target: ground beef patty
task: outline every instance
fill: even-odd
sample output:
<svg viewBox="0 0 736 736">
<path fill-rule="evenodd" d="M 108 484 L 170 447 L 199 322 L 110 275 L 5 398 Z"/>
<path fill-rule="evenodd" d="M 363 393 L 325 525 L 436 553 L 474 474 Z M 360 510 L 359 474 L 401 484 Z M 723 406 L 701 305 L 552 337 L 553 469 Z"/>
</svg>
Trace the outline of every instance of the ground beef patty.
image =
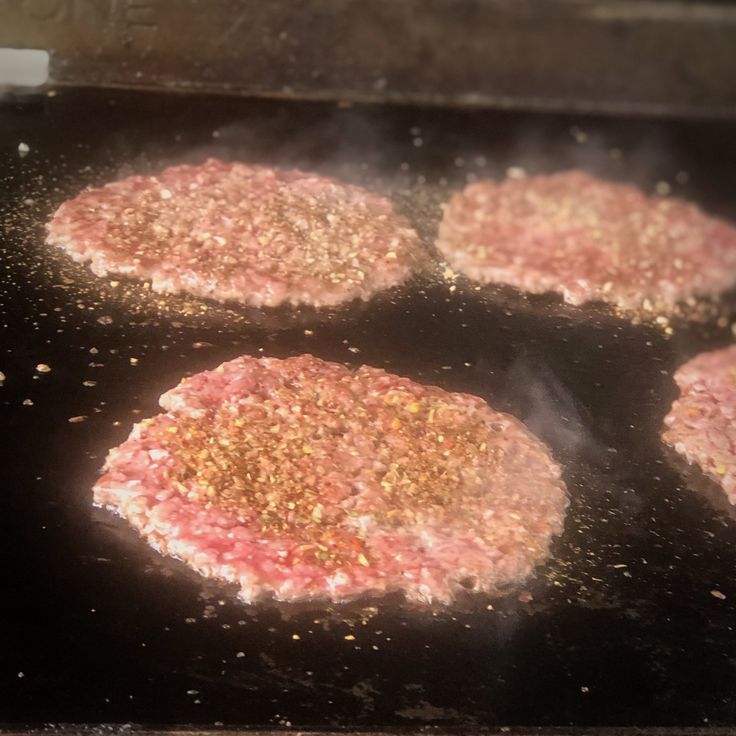
<svg viewBox="0 0 736 736">
<path fill-rule="evenodd" d="M 391 201 L 363 189 L 313 174 L 210 160 L 199 166 L 182 165 L 171 167 L 154 177 L 135 176 L 84 192 L 61 205 L 47 226 L 48 242 L 65 250 L 75 261 L 88 262 L 96 275 L 121 274 L 150 280 L 153 291 L 164 293 L 186 292 L 199 297 L 236 301 L 255 306 L 276 306 L 283 303 L 331 306 L 357 298 L 366 299 L 378 291 L 401 283 L 409 276 L 418 248 L 418 237 L 405 219 L 394 211 Z"/>
<path fill-rule="evenodd" d="M 552 537 L 561 532 L 568 500 L 559 469 L 544 446 L 513 417 L 494 411 L 478 397 L 427 387 L 371 367 L 351 369 L 306 355 L 283 360 L 242 357 L 187 379 L 160 398 L 166 412 L 136 425 L 127 441 L 109 453 L 103 475 L 94 488 L 94 502 L 122 514 L 157 550 L 182 559 L 202 574 L 236 583 L 245 602 L 272 593 L 280 600 L 326 598 L 336 600 L 403 589 L 410 600 L 447 602 L 463 587 L 492 593 L 527 577 L 548 554 Z"/>
<path fill-rule="evenodd" d="M 697 464 L 704 473 L 722 487 L 731 503 L 736 505 L 736 345 L 724 349 L 698 355 L 678 369 L 675 374 L 675 380 L 681 392 L 665 419 L 664 440 L 691 463 Z"/>
<path fill-rule="evenodd" d="M 679 200 L 649 197 L 633 187 L 601 181 L 578 170 L 519 180 L 481 181 L 454 195 L 446 206 L 436 245 L 452 267 L 481 283 L 503 283 L 531 293 L 558 292 L 572 305 L 601 300 L 625 309 L 667 312 L 690 296 L 713 296 L 736 284 L 736 227 L 707 215 L 693 205 Z"/>
</svg>

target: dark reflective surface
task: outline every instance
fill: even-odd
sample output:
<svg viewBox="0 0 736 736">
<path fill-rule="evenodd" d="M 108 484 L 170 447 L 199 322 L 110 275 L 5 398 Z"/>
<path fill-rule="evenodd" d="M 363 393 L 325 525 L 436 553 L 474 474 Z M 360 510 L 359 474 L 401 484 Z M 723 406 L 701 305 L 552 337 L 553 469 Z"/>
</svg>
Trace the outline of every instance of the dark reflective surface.
<svg viewBox="0 0 736 736">
<path fill-rule="evenodd" d="M 674 330 L 634 325 L 601 309 L 574 310 L 453 282 L 430 268 L 409 287 L 362 306 L 319 315 L 265 314 L 178 299 L 156 300 L 140 285 L 97 280 L 43 247 L 43 224 L 56 204 L 88 183 L 212 155 L 317 169 L 393 193 L 431 244 L 439 201 L 469 177 L 498 174 L 511 164 L 537 171 L 583 165 L 596 173 L 653 187 L 660 179 L 715 212 L 736 217 L 736 139 L 726 127 L 441 112 L 335 108 L 330 106 L 69 92 L 0 106 L 0 167 L 3 185 L 0 300 L 0 348 L 3 479 L 0 512 L 3 605 L 0 609 L 0 722 L 123 722 L 319 726 L 480 725 L 736 725 L 736 523 L 690 487 L 659 444 L 658 431 L 676 390 L 670 374 L 688 355 L 732 340 L 729 321 Z M 125 525 L 91 506 L 91 486 L 107 449 L 125 438 L 133 422 L 157 411 L 156 397 L 181 377 L 247 352 L 283 356 L 307 351 L 328 359 L 376 365 L 451 389 L 471 391 L 520 416 L 555 449 L 573 498 L 565 533 L 555 544 L 554 557 L 521 591 L 495 601 L 471 598 L 452 609 L 416 610 L 394 600 L 328 608 L 239 605 L 229 589 L 211 584 L 149 550 Z M 37 363 L 49 364 L 51 373 L 36 374 Z"/>
</svg>

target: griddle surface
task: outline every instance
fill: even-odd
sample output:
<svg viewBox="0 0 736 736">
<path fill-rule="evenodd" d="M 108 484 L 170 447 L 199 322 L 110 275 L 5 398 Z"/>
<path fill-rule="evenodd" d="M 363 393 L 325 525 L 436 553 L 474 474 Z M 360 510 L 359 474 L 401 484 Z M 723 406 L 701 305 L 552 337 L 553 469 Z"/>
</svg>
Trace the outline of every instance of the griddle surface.
<svg viewBox="0 0 736 736">
<path fill-rule="evenodd" d="M 178 299 L 154 299 L 141 285 L 98 280 L 43 246 L 43 224 L 55 206 L 85 185 L 210 155 L 313 169 L 392 193 L 431 243 L 439 202 L 471 177 L 499 175 L 512 164 L 537 172 L 577 166 L 651 190 L 660 179 L 713 212 L 736 218 L 736 135 L 726 126 L 374 108 L 164 96 L 62 91 L 55 97 L 6 101 L 0 107 L 1 235 L 0 346 L 3 475 L 0 546 L 4 603 L 0 612 L 0 720 L 9 723 L 82 722 L 319 727 L 479 726 L 736 725 L 736 523 L 689 485 L 658 442 L 660 423 L 675 394 L 673 369 L 698 350 L 732 341 L 730 323 L 678 326 L 671 337 L 655 326 L 636 326 L 600 308 L 566 309 L 547 298 L 529 301 L 501 290 L 480 290 L 430 269 L 410 285 L 366 305 L 324 314 L 259 313 Z M 520 592 L 499 600 L 470 598 L 451 609 L 413 609 L 396 599 L 339 606 L 242 606 L 227 587 L 208 584 L 176 562 L 159 558 L 122 522 L 91 506 L 91 489 L 106 451 L 126 437 L 133 422 L 157 412 L 156 397 L 184 376 L 244 353 L 284 356 L 307 351 L 328 359 L 382 366 L 420 381 L 472 392 L 519 416 L 555 449 L 573 500 L 564 534 L 554 545 L 554 557 Z M 51 373 L 36 374 L 37 363 L 49 364 Z"/>
</svg>

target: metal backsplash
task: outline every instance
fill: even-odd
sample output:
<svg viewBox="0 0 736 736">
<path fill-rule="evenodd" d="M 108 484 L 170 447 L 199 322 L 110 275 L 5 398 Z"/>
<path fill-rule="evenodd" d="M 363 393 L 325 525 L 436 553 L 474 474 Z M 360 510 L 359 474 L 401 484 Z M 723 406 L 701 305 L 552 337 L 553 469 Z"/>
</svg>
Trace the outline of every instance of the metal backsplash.
<svg viewBox="0 0 736 736">
<path fill-rule="evenodd" d="M 0 0 L 0 47 L 48 49 L 51 53 L 51 83 L 324 99 L 642 114 L 736 117 L 736 5 L 727 2 L 641 1 L 533 0 Z"/>
</svg>

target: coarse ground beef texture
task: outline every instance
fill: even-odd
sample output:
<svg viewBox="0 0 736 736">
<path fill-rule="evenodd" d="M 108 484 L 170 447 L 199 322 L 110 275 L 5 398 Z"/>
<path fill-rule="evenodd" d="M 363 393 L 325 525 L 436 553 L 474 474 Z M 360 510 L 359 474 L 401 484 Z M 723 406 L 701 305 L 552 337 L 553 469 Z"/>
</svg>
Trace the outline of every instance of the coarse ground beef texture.
<svg viewBox="0 0 736 736">
<path fill-rule="evenodd" d="M 364 189 L 313 174 L 210 160 L 200 166 L 181 165 L 168 168 L 157 176 L 135 176 L 85 191 L 60 206 L 47 226 L 47 241 L 63 249 L 77 262 L 88 263 L 96 275 L 120 274 L 150 281 L 153 292 L 187 294 L 223 301 L 232 300 L 256 307 L 290 305 L 335 306 L 354 299 L 367 299 L 379 291 L 402 283 L 411 273 L 419 248 L 418 236 L 389 200 Z"/>
<path fill-rule="evenodd" d="M 478 397 L 425 386 L 372 367 L 353 369 L 305 355 L 286 359 L 242 357 L 186 379 L 159 399 L 166 412 L 137 424 L 126 442 L 109 452 L 103 475 L 94 487 L 94 502 L 125 517 L 155 549 L 183 560 L 201 574 L 239 585 L 239 595 L 247 603 L 272 594 L 278 600 L 328 599 L 335 601 L 402 590 L 414 602 L 450 602 L 460 589 L 496 593 L 524 580 L 549 553 L 552 538 L 561 532 L 568 501 L 559 468 L 544 445 L 511 416 L 494 411 Z"/>
<path fill-rule="evenodd" d="M 647 196 L 634 187 L 606 182 L 577 170 L 550 175 L 500 181 L 478 181 L 453 196 L 445 207 L 436 246 L 452 267 L 476 282 L 506 284 L 531 293 L 557 292 L 569 303 L 576 305 L 601 300 L 626 310 L 670 313 L 678 303 L 693 297 L 714 297 L 736 284 L 736 227 L 706 214 L 694 205 L 675 199 Z"/>
<path fill-rule="evenodd" d="M 680 390 L 680 396 L 673 404 L 665 420 L 664 440 L 690 463 L 698 465 L 704 474 L 721 486 L 731 504 L 736 504 L 736 344 L 727 348 L 701 354 L 684 364 L 675 372 L 675 380 Z"/>
</svg>

